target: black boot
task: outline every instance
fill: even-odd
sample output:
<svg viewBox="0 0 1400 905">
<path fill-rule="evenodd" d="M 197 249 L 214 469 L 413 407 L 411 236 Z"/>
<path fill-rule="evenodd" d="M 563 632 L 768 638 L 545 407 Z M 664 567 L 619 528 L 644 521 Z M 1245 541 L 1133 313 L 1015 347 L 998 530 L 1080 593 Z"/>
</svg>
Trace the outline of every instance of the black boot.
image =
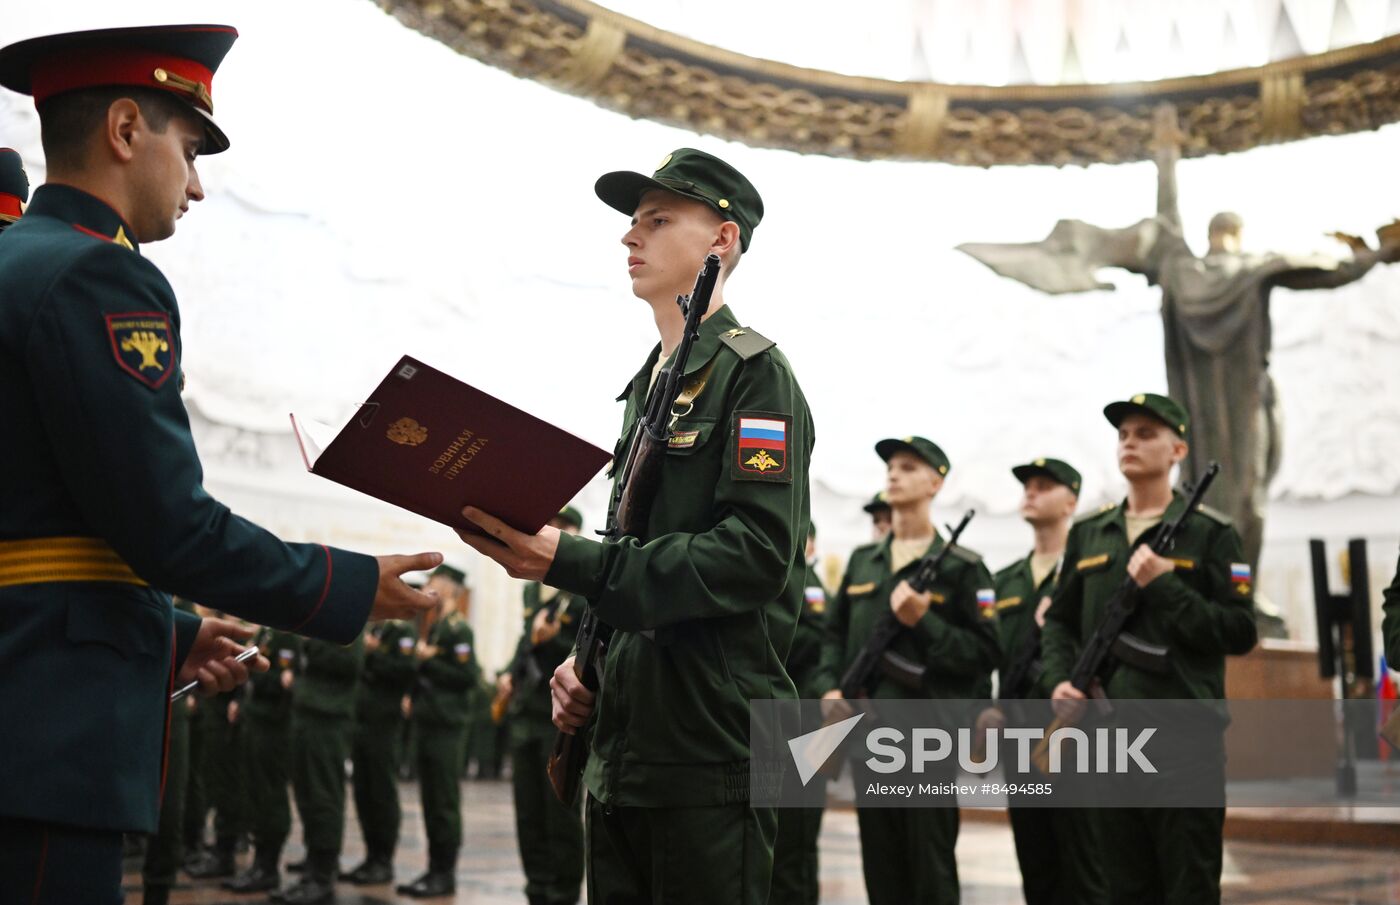
<svg viewBox="0 0 1400 905">
<path fill-rule="evenodd" d="M 290 905 L 317 905 L 334 902 L 335 897 L 333 884 L 329 877 L 306 872 L 296 884 L 272 895 L 273 901 Z"/>
<path fill-rule="evenodd" d="M 366 857 L 365 861 L 351 871 L 340 873 L 340 879 L 356 885 L 381 885 L 393 882 L 393 872 L 390 859 L 380 855 L 371 855 Z"/>
<path fill-rule="evenodd" d="M 249 893 L 276 890 L 280 885 L 280 875 L 275 858 L 260 857 L 255 859 L 250 867 L 236 875 L 233 879 L 225 881 L 220 885 L 224 888 L 237 893 Z"/>
<path fill-rule="evenodd" d="M 192 862 L 185 866 L 186 873 L 193 879 L 209 879 L 233 876 L 235 869 L 234 855 L 231 849 L 227 849 L 220 847 L 203 853 Z"/>
<path fill-rule="evenodd" d="M 397 886 L 395 891 L 400 894 L 418 898 L 427 898 L 455 894 L 455 877 L 453 872 L 449 870 L 436 870 L 430 869 L 411 883 Z"/>
</svg>

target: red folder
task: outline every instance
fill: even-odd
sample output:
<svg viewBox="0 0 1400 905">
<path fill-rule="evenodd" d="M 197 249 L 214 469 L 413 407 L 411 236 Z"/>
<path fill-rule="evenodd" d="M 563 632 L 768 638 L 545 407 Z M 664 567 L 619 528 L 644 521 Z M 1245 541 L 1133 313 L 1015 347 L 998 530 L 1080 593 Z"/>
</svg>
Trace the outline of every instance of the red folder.
<svg viewBox="0 0 1400 905">
<path fill-rule="evenodd" d="M 465 505 L 475 506 L 532 535 L 556 515 L 611 458 L 610 453 L 438 370 L 405 355 L 343 428 L 330 439 L 332 428 L 290 416 L 308 471 L 456 529 L 481 532 L 460 514 Z"/>
</svg>

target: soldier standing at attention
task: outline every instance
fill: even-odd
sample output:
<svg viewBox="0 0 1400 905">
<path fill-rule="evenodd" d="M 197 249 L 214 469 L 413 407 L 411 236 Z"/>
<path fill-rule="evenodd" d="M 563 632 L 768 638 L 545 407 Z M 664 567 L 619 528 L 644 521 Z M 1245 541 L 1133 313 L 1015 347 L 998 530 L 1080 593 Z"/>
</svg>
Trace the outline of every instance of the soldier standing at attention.
<svg viewBox="0 0 1400 905">
<path fill-rule="evenodd" d="M 619 455 L 642 412 L 652 379 L 680 344 L 685 323 L 675 298 L 690 291 L 708 253 L 721 258 L 721 272 L 687 365 L 684 385 L 692 400 L 677 411 L 649 520 L 641 534 L 596 541 L 546 528 L 528 536 L 473 508 L 466 514 L 491 536 L 462 535 L 465 542 L 501 563 L 513 577 L 536 580 L 586 598 L 601 622 L 613 627 L 599 696 L 585 689 L 567 659 L 552 678 L 555 724 L 574 733 L 597 711 L 585 773 L 589 903 L 764 904 L 770 885 L 777 810 L 749 805 L 749 699 L 794 699 L 796 691 L 783 666 L 802 604 L 809 505 L 808 467 L 815 434 L 806 401 L 787 361 L 770 340 L 741 324 L 725 303 L 724 292 L 764 210 L 754 185 L 729 164 L 701 151 L 681 149 L 667 156 L 651 176 L 630 172 L 606 173 L 594 186 L 601 200 L 632 219 L 623 237 L 634 295 L 648 303 L 661 339 L 618 399 L 626 401 Z"/>
<path fill-rule="evenodd" d="M 1225 655 L 1246 654 L 1257 641 L 1252 601 L 1252 583 L 1240 536 L 1225 516 L 1204 506 L 1186 516 L 1170 559 L 1155 554 L 1148 545 L 1157 526 L 1182 514 L 1187 499 L 1172 489 L 1171 471 L 1186 457 L 1189 415 L 1175 400 L 1155 394 L 1139 394 L 1130 401 L 1110 403 L 1103 412 L 1118 433 L 1118 464 L 1129 485 L 1127 499 L 1077 521 L 1069 533 L 1061 576 L 1046 614 L 1043 638 L 1046 683 L 1058 714 L 1070 715 L 1086 698 L 1069 681 L 1080 647 L 1101 621 L 1105 605 L 1128 575 L 1140 589 L 1139 606 L 1130 631 L 1144 642 L 1171 648 L 1171 670 L 1166 674 L 1154 674 L 1120 662 L 1103 691 L 1111 699 L 1153 698 L 1210 700 L 1224 698 Z M 1112 901 L 1168 905 L 1209 905 L 1220 902 L 1224 808 L 1104 808 L 1098 811 L 1101 857 Z M 1221 801 L 1224 795 L 1223 725 L 1219 751 L 1199 751 L 1198 762 L 1218 764 Z"/>
<path fill-rule="evenodd" d="M 879 441 L 874 449 L 887 464 L 886 496 L 892 510 L 892 532 L 884 540 L 855 549 L 828 615 L 820 679 L 827 699 L 841 700 L 840 679 L 864 646 L 884 613 L 891 611 L 905 628 L 889 650 L 927 667 L 923 689 L 910 690 L 883 679 L 869 693 L 871 698 L 891 699 L 918 697 L 968 700 L 981 696 L 999 659 L 992 579 L 979 554 L 955 545 L 928 593 L 915 593 L 905 580 L 925 555 L 937 553 L 946 543 L 933 525 L 930 509 L 951 466 L 944 452 L 930 440 L 918 436 Z M 956 905 L 960 898 L 955 849 L 960 826 L 956 797 L 950 794 L 943 806 L 915 808 L 861 808 L 857 811 L 865 881 L 870 905 Z M 862 762 L 852 761 L 856 788 L 863 788 L 871 775 Z"/>
<path fill-rule="evenodd" d="M 157 830 L 166 725 L 171 687 L 198 680 L 204 693 L 230 690 L 268 662 L 232 662 L 250 631 L 231 622 L 172 611 L 170 592 L 254 621 L 348 644 L 368 619 L 407 616 L 432 602 L 400 581 L 401 573 L 435 566 L 438 554 L 375 558 L 315 544 L 289 544 L 231 512 L 207 494 L 180 393 L 180 313 L 170 283 L 141 253 L 141 245 L 171 237 L 180 215 L 205 196 L 194 164 L 199 155 L 227 149 L 228 139 L 213 119 L 212 76 L 237 36 L 231 27 L 202 25 L 115 29 L 33 38 L 0 49 L 0 86 L 35 97 L 49 182 L 36 189 L 23 217 L 0 234 L 0 285 L 5 286 L 4 318 L 0 320 L 0 419 L 7 441 L 0 448 L 0 725 L 25 727 L 25 744 L 0 745 L 0 776 L 24 778 L 0 784 L 0 901 L 110 903 L 121 902 L 122 832 Z"/>
<path fill-rule="evenodd" d="M 353 747 L 353 790 L 356 809 L 366 849 L 365 862 L 340 877 L 359 886 L 392 883 L 392 867 L 401 825 L 398 778 L 403 752 L 404 723 L 403 698 L 412 692 L 418 673 L 418 661 L 414 654 L 416 630 L 410 621 L 393 620 L 372 624 L 365 634 L 366 656 L 357 706 L 357 717 Z"/>
<path fill-rule="evenodd" d="M 312 639 L 303 644 L 303 664 L 293 687 L 291 742 L 291 780 L 307 855 L 299 882 L 271 896 L 273 901 L 296 905 L 308 905 L 333 901 L 343 839 L 346 798 L 346 766 L 354 727 L 355 702 L 364 658 L 363 635 L 347 646 Z"/>
<path fill-rule="evenodd" d="M 248 684 L 240 706 L 243 732 L 240 752 L 248 795 L 247 821 L 254 842 L 254 860 L 248 868 L 221 886 L 242 893 L 276 890 L 280 884 L 280 858 L 291 828 L 291 817 L 288 792 L 292 715 L 296 676 L 301 667 L 303 643 L 299 636 L 281 630 L 262 628 L 254 640 L 273 665 L 269 672 L 254 677 Z"/>
<path fill-rule="evenodd" d="M 518 845 L 526 879 L 526 894 L 529 905 L 572 905 L 578 901 L 584 874 L 584 835 L 580 809 L 561 804 L 550 785 L 546 769 L 556 732 L 551 719 L 551 697 L 547 680 L 571 652 L 587 602 L 575 595 L 533 581 L 524 588 L 523 635 L 511 665 L 498 681 L 498 694 L 509 697 L 512 776 Z M 576 536 L 582 528 L 582 516 L 570 505 L 549 523 L 562 532 Z"/>
<path fill-rule="evenodd" d="M 891 529 L 891 509 L 885 492 L 881 491 L 875 494 L 872 499 L 861 508 L 871 519 L 872 541 L 878 542 L 884 539 Z"/>
<path fill-rule="evenodd" d="M 0 232 L 19 219 L 22 214 L 24 203 L 29 199 L 29 183 L 20 155 L 11 148 L 0 148 Z"/>
<path fill-rule="evenodd" d="M 1027 464 L 1014 467 L 1011 474 L 1024 485 L 1020 514 L 1035 532 L 1032 552 L 998 572 L 995 578 L 996 604 L 1002 655 L 999 673 L 1004 683 L 1016 659 L 1021 655 L 1030 635 L 1038 631 L 1057 579 L 1082 483 L 1081 474 L 1066 462 L 1052 458 L 1038 458 Z M 1086 808 L 1021 807 L 1013 797 L 1008 811 L 1027 905 L 1108 905 L 1107 888 L 1099 858 L 1099 845 L 1094 810 Z M 1051 690 L 1036 678 L 1022 695 L 1027 698 L 1047 699 Z M 990 710 L 978 727 L 1006 725 L 1000 710 Z M 1011 757 L 1003 753 L 1002 763 L 1011 763 Z M 1009 690 L 1003 686 L 999 691 L 1005 699 Z"/>
<path fill-rule="evenodd" d="M 819 898 L 818 843 L 824 808 L 778 808 L 778 828 L 775 846 L 773 876 L 768 905 L 816 905 Z M 807 565 L 804 592 L 804 604 L 785 666 L 797 689 L 799 698 L 812 703 L 827 690 L 821 686 L 820 662 L 825 633 L 825 616 L 829 598 L 816 570 L 816 527 L 812 523 L 809 527 L 805 558 Z M 803 708 L 801 729 L 804 733 L 821 727 L 821 709 L 813 703 L 814 711 Z M 812 781 L 821 783 L 825 778 L 817 775 Z"/>
<path fill-rule="evenodd" d="M 433 626 L 417 644 L 418 674 L 412 702 L 412 719 L 417 739 L 418 770 L 422 809 L 428 845 L 428 870 L 411 883 L 395 887 L 398 893 L 415 897 L 432 897 L 452 894 L 455 890 L 455 871 L 462 840 L 459 778 L 464 760 L 466 735 L 481 671 L 473 649 L 474 637 L 466 618 L 470 599 L 463 572 L 445 565 L 434 571 L 426 587 L 438 593 L 440 612 Z"/>
</svg>

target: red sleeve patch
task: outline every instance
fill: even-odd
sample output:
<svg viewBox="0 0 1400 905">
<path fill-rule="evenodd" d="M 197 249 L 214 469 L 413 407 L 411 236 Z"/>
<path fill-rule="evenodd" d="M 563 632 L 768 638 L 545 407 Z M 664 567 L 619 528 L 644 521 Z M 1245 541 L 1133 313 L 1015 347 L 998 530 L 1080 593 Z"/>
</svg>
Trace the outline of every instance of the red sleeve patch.
<svg viewBox="0 0 1400 905">
<path fill-rule="evenodd" d="M 162 313 L 135 312 L 107 315 L 105 319 L 114 358 L 122 370 L 153 389 L 160 388 L 175 370 L 174 340 L 167 315 Z"/>
</svg>

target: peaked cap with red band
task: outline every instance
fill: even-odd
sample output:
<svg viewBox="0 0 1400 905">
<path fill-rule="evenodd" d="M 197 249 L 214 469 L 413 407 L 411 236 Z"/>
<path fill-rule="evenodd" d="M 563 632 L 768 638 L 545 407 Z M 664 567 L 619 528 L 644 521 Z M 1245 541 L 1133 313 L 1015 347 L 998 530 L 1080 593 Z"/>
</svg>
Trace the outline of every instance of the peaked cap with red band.
<svg viewBox="0 0 1400 905">
<path fill-rule="evenodd" d="M 187 103 L 200 116 L 206 129 L 202 154 L 212 154 L 228 149 L 229 140 L 213 119 L 212 80 L 215 71 L 238 36 L 234 27 L 219 25 L 176 25 L 93 30 L 32 38 L 0 49 L 0 85 L 20 93 L 32 95 L 40 108 L 47 99 L 71 91 L 103 87 L 136 87 L 165 91 Z"/>
<path fill-rule="evenodd" d="M 29 199 L 29 182 L 19 154 L 11 148 L 0 148 L 0 229 L 18 219 L 22 211 L 22 203 Z"/>
</svg>

